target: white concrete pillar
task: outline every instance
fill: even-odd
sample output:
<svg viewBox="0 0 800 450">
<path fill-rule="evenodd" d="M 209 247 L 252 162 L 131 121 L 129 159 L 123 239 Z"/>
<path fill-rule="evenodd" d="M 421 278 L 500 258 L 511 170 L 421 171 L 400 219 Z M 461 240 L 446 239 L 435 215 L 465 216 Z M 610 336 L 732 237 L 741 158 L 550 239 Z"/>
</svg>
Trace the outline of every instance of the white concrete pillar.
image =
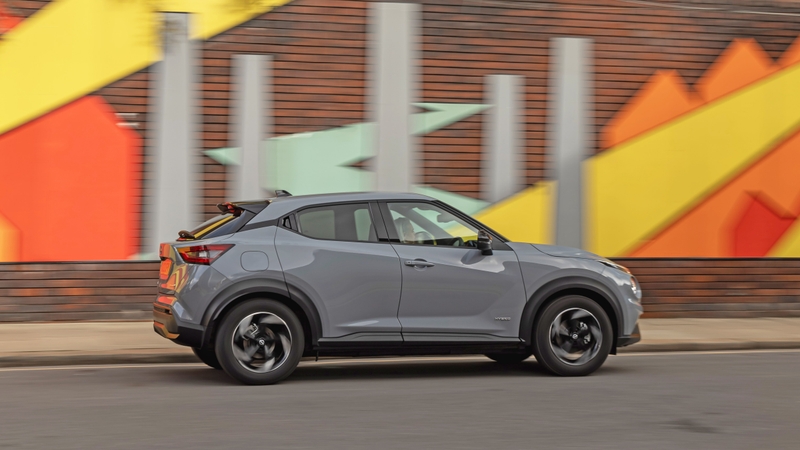
<svg viewBox="0 0 800 450">
<path fill-rule="evenodd" d="M 557 188 L 555 242 L 559 245 L 581 248 L 583 244 L 583 183 L 582 164 L 586 157 L 591 154 L 594 143 L 592 120 L 594 119 L 592 97 L 591 40 L 583 38 L 554 38 L 551 43 L 551 81 L 552 97 L 550 129 L 551 155 L 552 160 L 551 179 L 557 180 Z"/>
<path fill-rule="evenodd" d="M 272 57 L 264 55 L 235 55 L 232 74 L 235 85 L 233 94 L 232 127 L 233 132 L 231 146 L 240 149 L 240 165 L 228 165 L 227 200 L 254 200 L 265 198 L 267 194 L 262 187 L 267 184 L 260 174 L 264 172 L 265 156 L 265 140 L 271 136 L 271 67 Z"/>
<path fill-rule="evenodd" d="M 523 76 L 503 75 L 490 75 L 485 78 L 485 103 L 492 106 L 485 114 L 483 140 L 484 155 L 482 165 L 482 199 L 495 203 L 521 190 L 525 186 L 524 135 L 524 80 Z"/>
<path fill-rule="evenodd" d="M 377 2 L 371 4 L 370 30 L 371 38 L 370 54 L 371 120 L 376 123 L 374 140 L 376 153 L 372 166 L 376 173 L 375 188 L 381 191 L 409 191 L 414 183 L 418 172 L 414 139 L 411 130 L 412 103 L 416 102 L 416 89 L 417 77 L 416 70 L 418 38 L 419 4 Z"/>
</svg>

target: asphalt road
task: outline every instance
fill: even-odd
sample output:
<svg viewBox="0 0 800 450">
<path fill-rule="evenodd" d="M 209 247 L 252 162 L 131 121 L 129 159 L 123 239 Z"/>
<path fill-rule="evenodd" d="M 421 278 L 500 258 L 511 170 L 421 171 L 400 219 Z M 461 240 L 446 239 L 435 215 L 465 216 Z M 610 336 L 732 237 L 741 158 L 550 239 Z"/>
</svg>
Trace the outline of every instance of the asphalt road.
<svg viewBox="0 0 800 450">
<path fill-rule="evenodd" d="M 0 369 L 0 448 L 47 449 L 97 448 L 254 449 L 280 448 L 349 449 L 574 449 L 800 449 L 800 351 L 773 352 L 699 353 L 612 356 L 597 374 L 576 380 L 546 376 L 533 359 L 512 370 L 480 358 L 373 362 L 334 361 L 304 362 L 290 379 L 276 386 L 253 387 L 236 385 L 221 372 L 198 365 L 168 365 L 56 368 Z"/>
</svg>

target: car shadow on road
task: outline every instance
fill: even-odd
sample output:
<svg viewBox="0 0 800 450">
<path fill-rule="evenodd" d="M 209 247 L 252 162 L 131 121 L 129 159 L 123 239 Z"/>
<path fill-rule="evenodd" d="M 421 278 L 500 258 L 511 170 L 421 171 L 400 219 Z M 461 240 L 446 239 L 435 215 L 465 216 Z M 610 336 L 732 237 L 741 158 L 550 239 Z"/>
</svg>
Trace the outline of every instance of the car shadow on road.
<svg viewBox="0 0 800 450">
<path fill-rule="evenodd" d="M 483 361 L 470 360 L 466 361 L 453 360 L 421 361 L 394 361 L 378 362 L 374 360 L 361 362 L 357 359 L 323 360 L 317 363 L 313 361 L 305 361 L 282 383 L 294 383 L 357 380 L 375 380 L 449 378 L 512 377 L 553 377 L 532 358 L 520 364 L 504 365 L 489 360 Z M 165 373 L 171 370 L 181 373 L 173 375 L 181 379 L 183 383 L 190 383 L 202 385 L 223 383 L 236 385 L 240 384 L 221 371 L 199 366 L 191 369 L 164 369 Z M 625 368 L 606 365 L 593 376 L 601 376 L 625 371 Z"/>
<path fill-rule="evenodd" d="M 338 364 L 329 360 L 317 365 L 311 362 L 299 366 L 286 382 L 337 380 L 345 379 L 350 380 L 407 379 L 420 378 L 456 378 L 512 376 L 546 376 L 547 374 L 542 367 L 533 360 L 513 365 L 504 365 L 489 361 L 478 361 L 392 362 L 355 362 L 351 360 Z"/>
</svg>

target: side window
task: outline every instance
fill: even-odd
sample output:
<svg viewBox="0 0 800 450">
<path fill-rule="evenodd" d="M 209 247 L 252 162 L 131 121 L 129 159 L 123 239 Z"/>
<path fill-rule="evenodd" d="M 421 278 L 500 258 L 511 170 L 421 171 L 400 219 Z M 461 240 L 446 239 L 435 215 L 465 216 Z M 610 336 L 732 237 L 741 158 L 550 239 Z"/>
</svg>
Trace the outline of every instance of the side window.
<svg viewBox="0 0 800 450">
<path fill-rule="evenodd" d="M 371 217 L 368 204 L 343 204 L 341 205 L 331 205 L 305 209 L 296 214 L 298 231 L 301 234 L 312 238 L 333 240 L 378 242 Z"/>
<path fill-rule="evenodd" d="M 437 206 L 433 204 L 425 203 L 400 202 L 387 204 L 392 216 L 393 224 L 402 243 L 425 245 L 460 246 L 476 247 L 478 230 L 470 224 Z"/>
</svg>

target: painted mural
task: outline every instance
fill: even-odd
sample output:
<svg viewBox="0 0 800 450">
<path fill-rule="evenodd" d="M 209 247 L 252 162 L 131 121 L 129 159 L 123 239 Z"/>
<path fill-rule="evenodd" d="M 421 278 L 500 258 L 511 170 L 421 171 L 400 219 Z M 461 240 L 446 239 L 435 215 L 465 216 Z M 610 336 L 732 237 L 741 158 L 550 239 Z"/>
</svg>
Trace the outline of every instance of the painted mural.
<svg viewBox="0 0 800 450">
<path fill-rule="evenodd" d="M 290 0 L 262 0 L 236 3 L 208 0 L 119 1 L 96 0 L 55 0 L 26 20 L 13 15 L 0 0 L 0 190 L 0 261 L 48 261 L 123 260 L 137 257 L 140 253 L 142 220 L 141 189 L 142 138 L 122 121 L 100 96 L 87 95 L 160 60 L 160 13 L 165 12 L 190 12 L 194 17 L 193 38 L 207 39 Z"/>
<path fill-rule="evenodd" d="M 775 62 L 751 39 L 734 40 L 694 86 L 687 86 L 676 72 L 657 72 L 599 133 L 600 151 L 584 162 L 585 216 L 583 227 L 587 249 L 605 256 L 662 257 L 731 257 L 800 256 L 800 39 Z M 24 21 L 0 7 L 0 190 L 0 261 L 95 260 L 128 259 L 141 253 L 142 200 L 141 189 L 142 140 L 136 131 L 122 125 L 109 104 L 92 92 L 160 60 L 159 11 L 193 12 L 198 19 L 193 37 L 204 40 L 288 1 L 249 1 L 246 8 L 225 8 L 222 1 L 153 1 L 57 0 Z M 266 177 L 294 194 L 365 190 L 374 184 L 365 164 L 372 156 L 373 123 L 357 123 L 333 129 L 271 138 L 264 144 Z M 516 241 L 552 243 L 557 181 L 543 181 L 495 204 L 422 185 L 414 189 L 451 203 Z M 418 103 L 412 133 L 423 135 L 484 111 L 490 104 Z M 237 148 L 209 150 L 208 155 L 223 165 L 239 164 Z"/>
</svg>

